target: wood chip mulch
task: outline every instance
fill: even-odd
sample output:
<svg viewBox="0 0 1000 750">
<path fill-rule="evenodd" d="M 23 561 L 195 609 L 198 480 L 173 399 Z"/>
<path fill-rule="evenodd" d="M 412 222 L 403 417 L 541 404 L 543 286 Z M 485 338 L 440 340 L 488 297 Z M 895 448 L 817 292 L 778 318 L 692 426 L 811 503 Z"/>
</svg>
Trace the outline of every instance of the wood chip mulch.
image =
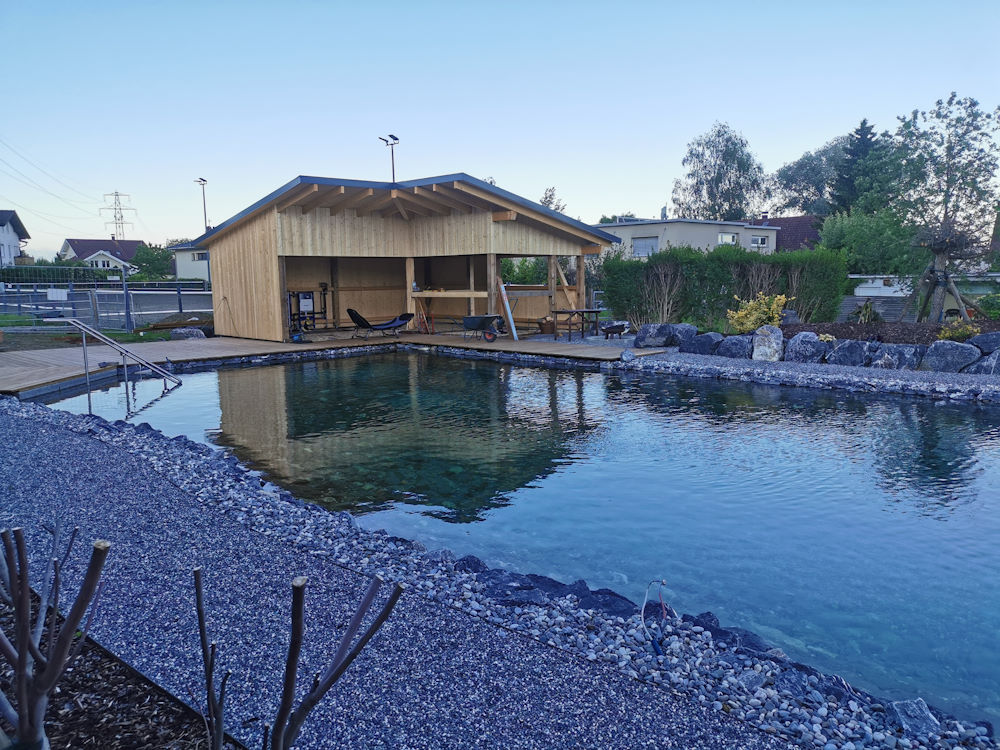
<svg viewBox="0 0 1000 750">
<path fill-rule="evenodd" d="M 800 332 L 809 331 L 819 334 L 827 333 L 838 339 L 875 340 L 890 343 L 929 345 L 938 340 L 941 325 L 929 323 L 908 323 L 886 322 L 867 324 L 852 322 L 838 323 L 789 324 L 780 326 L 786 338 L 790 338 Z M 1000 331 L 1000 320 L 989 320 L 977 319 L 973 321 L 979 328 L 981 333 Z"/>
<path fill-rule="evenodd" d="M 77 659 L 59 681 L 46 713 L 46 729 L 52 748 L 119 750 L 207 750 L 209 746 L 203 718 L 95 644 L 88 642 Z M 0 674 L 0 689 L 11 698 L 12 672 L 4 661 Z M 0 611 L 0 624 L 7 633 L 11 632 L 12 619 L 9 610 Z M 13 729 L 0 720 L 0 727 L 9 734 Z"/>
</svg>

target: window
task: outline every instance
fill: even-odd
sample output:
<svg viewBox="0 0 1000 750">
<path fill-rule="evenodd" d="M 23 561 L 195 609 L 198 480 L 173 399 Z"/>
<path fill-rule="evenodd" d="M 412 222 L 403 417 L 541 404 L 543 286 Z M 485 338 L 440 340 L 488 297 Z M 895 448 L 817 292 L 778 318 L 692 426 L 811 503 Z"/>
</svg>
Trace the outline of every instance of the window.
<svg viewBox="0 0 1000 750">
<path fill-rule="evenodd" d="M 751 240 L 751 247 L 761 249 L 768 248 L 768 236 L 752 235 Z"/>
<path fill-rule="evenodd" d="M 718 235 L 718 245 L 739 245 L 739 233 L 721 232 Z"/>
<path fill-rule="evenodd" d="M 633 238 L 632 244 L 633 256 L 638 257 L 645 257 L 658 251 L 658 237 L 639 237 Z"/>
<path fill-rule="evenodd" d="M 208 261 L 208 252 L 196 252 L 193 256 L 193 260 L 198 261 Z"/>
<path fill-rule="evenodd" d="M 102 260 L 101 263 L 101 267 L 105 268 L 109 268 L 110 266 L 110 261 L 106 260 Z"/>
</svg>

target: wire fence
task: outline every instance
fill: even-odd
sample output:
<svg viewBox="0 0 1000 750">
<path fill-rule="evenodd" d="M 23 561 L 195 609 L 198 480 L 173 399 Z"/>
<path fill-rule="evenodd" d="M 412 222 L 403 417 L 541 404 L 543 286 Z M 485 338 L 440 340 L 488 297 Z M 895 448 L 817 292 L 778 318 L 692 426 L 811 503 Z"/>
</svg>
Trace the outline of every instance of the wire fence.
<svg viewBox="0 0 1000 750">
<path fill-rule="evenodd" d="M 0 328 L 14 328 L 22 330 L 28 328 L 49 330 L 61 325 L 60 319 L 75 317 L 96 328 L 127 331 L 156 323 L 170 316 L 182 313 L 212 313 L 212 293 L 195 290 L 117 290 L 95 289 L 75 290 L 52 288 L 41 291 L 12 289 L 5 284 L 0 293 Z"/>
<path fill-rule="evenodd" d="M 212 313 L 211 291 L 207 282 L 202 280 L 148 282 L 129 278 L 116 269 L 101 269 L 78 266 L 14 266 L 0 268 L 0 329 L 25 330 L 34 329 L 50 331 L 61 325 L 60 318 L 77 318 L 96 328 L 127 331 L 153 324 L 178 313 Z"/>
</svg>

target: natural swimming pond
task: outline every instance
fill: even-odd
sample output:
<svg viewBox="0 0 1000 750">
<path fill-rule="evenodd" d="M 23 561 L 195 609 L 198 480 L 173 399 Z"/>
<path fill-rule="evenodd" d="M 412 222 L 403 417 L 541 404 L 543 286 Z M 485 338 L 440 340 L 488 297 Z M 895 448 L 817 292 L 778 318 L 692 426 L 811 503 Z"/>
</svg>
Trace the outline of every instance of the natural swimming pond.
<svg viewBox="0 0 1000 750">
<path fill-rule="evenodd" d="M 676 378 L 546 370 L 399 352 L 347 359 L 184 375 L 183 387 L 135 417 L 164 431 L 222 445 L 304 499 L 360 514 L 361 524 L 482 558 L 489 564 L 609 587 L 640 601 L 648 580 L 666 578 L 672 605 L 680 611 L 714 610 L 723 623 L 753 629 L 796 659 L 837 674 L 878 695 L 897 699 L 917 695 L 962 717 L 1000 720 L 1000 577 L 1000 408 Z M 125 395 L 120 386 L 94 395 L 95 412 L 114 420 L 124 415 Z M 138 383 L 139 403 L 161 390 L 158 380 Z M 85 396 L 56 404 L 71 411 L 86 411 Z"/>
</svg>

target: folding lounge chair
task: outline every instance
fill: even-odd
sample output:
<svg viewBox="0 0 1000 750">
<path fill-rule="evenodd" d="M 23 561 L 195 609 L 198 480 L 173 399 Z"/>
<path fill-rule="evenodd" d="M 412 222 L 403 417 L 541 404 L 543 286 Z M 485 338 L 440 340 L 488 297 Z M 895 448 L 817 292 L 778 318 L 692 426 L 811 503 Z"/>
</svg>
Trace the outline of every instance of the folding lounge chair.
<svg viewBox="0 0 1000 750">
<path fill-rule="evenodd" d="M 352 338 L 363 338 L 367 340 L 372 332 L 379 331 L 384 335 L 389 331 L 398 336 L 399 329 L 405 327 L 414 316 L 412 313 L 404 313 L 385 323 L 376 324 L 372 324 L 363 317 L 355 309 L 347 309 L 348 314 L 355 326 L 355 331 Z"/>
</svg>

